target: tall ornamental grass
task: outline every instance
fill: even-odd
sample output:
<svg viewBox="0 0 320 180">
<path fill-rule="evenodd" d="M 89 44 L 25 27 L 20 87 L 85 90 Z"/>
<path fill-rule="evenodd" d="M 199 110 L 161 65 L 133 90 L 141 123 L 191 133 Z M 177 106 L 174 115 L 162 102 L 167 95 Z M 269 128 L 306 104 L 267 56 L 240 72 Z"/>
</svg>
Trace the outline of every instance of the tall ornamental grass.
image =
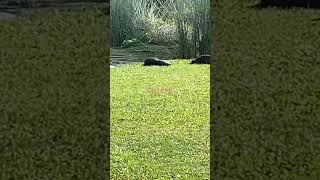
<svg viewBox="0 0 320 180">
<path fill-rule="evenodd" d="M 210 33 L 209 26 L 210 21 L 209 19 L 210 7 L 209 0 L 137 0 L 133 1 L 127 0 L 111 0 L 111 17 L 112 21 L 111 28 L 112 31 L 111 46 L 121 46 L 126 41 L 130 39 L 137 39 L 139 43 L 148 46 L 148 44 L 153 44 L 169 46 L 178 48 L 178 58 L 188 58 L 196 56 L 200 54 L 206 54 L 210 52 L 209 31 Z"/>
</svg>

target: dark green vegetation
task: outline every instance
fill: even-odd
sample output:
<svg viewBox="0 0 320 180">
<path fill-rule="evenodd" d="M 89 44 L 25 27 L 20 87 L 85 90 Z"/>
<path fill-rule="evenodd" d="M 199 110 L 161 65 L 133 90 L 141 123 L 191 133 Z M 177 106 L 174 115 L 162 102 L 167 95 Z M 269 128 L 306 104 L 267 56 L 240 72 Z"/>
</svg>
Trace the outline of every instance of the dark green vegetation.
<svg viewBox="0 0 320 180">
<path fill-rule="evenodd" d="M 272 179 L 276 180 L 301 179 L 317 179 L 320 175 L 320 67 L 320 42 L 319 33 L 320 21 L 314 21 L 320 17 L 320 10 L 296 8 L 288 9 L 273 8 L 262 9 L 248 8 L 258 2 L 249 0 L 238 2 L 231 0 L 217 2 L 212 9 L 214 15 L 212 19 L 214 31 L 213 36 L 214 48 L 213 53 L 215 61 L 213 74 L 214 88 L 212 100 L 214 111 L 213 117 L 215 126 L 213 132 L 214 138 L 212 142 L 215 148 L 212 158 L 215 179 Z M 217 87 L 219 96 L 215 96 Z M 219 109 L 218 114 L 214 113 Z"/>
<path fill-rule="evenodd" d="M 107 83 L 106 61 L 108 57 L 108 26 L 109 18 L 99 9 L 87 9 L 81 8 L 75 10 L 56 13 L 35 14 L 29 18 L 21 18 L 8 22 L 0 22 L 0 149 L 0 179 L 106 179 L 107 174 L 106 137 L 107 132 L 106 119 L 107 99 L 106 95 Z"/>
<path fill-rule="evenodd" d="M 163 67 L 154 66 L 152 67 L 145 67 L 141 64 L 127 66 L 119 68 L 115 68 L 111 70 L 111 160 L 111 179 L 186 179 L 190 180 L 209 179 L 209 92 L 209 71 L 210 69 L 208 65 L 193 65 L 187 64 L 191 61 L 173 61 L 171 66 Z"/>
</svg>

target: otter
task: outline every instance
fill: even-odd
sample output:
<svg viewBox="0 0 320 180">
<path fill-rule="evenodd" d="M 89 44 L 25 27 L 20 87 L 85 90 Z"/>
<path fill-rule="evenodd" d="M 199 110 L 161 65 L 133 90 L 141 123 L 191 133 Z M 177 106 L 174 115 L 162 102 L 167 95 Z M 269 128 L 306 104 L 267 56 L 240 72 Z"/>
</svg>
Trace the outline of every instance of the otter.
<svg viewBox="0 0 320 180">
<path fill-rule="evenodd" d="M 190 64 L 210 64 L 210 55 L 202 55 L 198 57 L 197 58 L 192 60 Z"/>
<path fill-rule="evenodd" d="M 157 58 L 147 58 L 146 60 L 145 58 L 144 65 L 145 66 L 150 66 L 154 65 L 161 66 L 167 66 L 171 65 L 171 64 L 163 60 L 161 60 Z"/>
</svg>

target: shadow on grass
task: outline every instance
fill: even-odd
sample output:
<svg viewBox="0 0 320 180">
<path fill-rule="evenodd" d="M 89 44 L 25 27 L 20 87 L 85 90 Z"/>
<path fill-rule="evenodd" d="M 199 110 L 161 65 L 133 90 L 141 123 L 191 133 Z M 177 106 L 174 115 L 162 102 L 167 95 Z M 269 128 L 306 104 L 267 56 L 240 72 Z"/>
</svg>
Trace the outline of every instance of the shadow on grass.
<svg viewBox="0 0 320 180">
<path fill-rule="evenodd" d="M 320 1 L 318 0 L 261 0 L 261 2 L 255 5 L 249 7 L 254 8 L 261 9 L 271 7 L 283 8 L 286 9 L 299 7 L 301 8 L 320 9 Z"/>
<path fill-rule="evenodd" d="M 313 21 L 320 21 L 320 18 L 315 18 L 313 19 L 311 20 Z"/>
</svg>

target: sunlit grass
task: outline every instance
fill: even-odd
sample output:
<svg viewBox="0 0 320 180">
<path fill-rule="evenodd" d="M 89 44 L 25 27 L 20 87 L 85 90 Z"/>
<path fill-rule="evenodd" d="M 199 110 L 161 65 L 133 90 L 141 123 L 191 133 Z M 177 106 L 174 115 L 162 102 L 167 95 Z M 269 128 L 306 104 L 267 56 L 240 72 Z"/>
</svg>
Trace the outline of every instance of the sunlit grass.
<svg viewBox="0 0 320 180">
<path fill-rule="evenodd" d="M 168 179 L 172 178 L 185 179 L 209 179 L 209 138 L 210 134 L 209 127 L 209 88 L 210 84 L 209 79 L 209 65 L 191 65 L 184 61 L 173 62 L 173 65 L 168 67 L 144 67 L 140 64 L 136 65 L 131 65 L 119 68 L 115 68 L 111 70 L 111 175 L 113 179 Z"/>
</svg>

